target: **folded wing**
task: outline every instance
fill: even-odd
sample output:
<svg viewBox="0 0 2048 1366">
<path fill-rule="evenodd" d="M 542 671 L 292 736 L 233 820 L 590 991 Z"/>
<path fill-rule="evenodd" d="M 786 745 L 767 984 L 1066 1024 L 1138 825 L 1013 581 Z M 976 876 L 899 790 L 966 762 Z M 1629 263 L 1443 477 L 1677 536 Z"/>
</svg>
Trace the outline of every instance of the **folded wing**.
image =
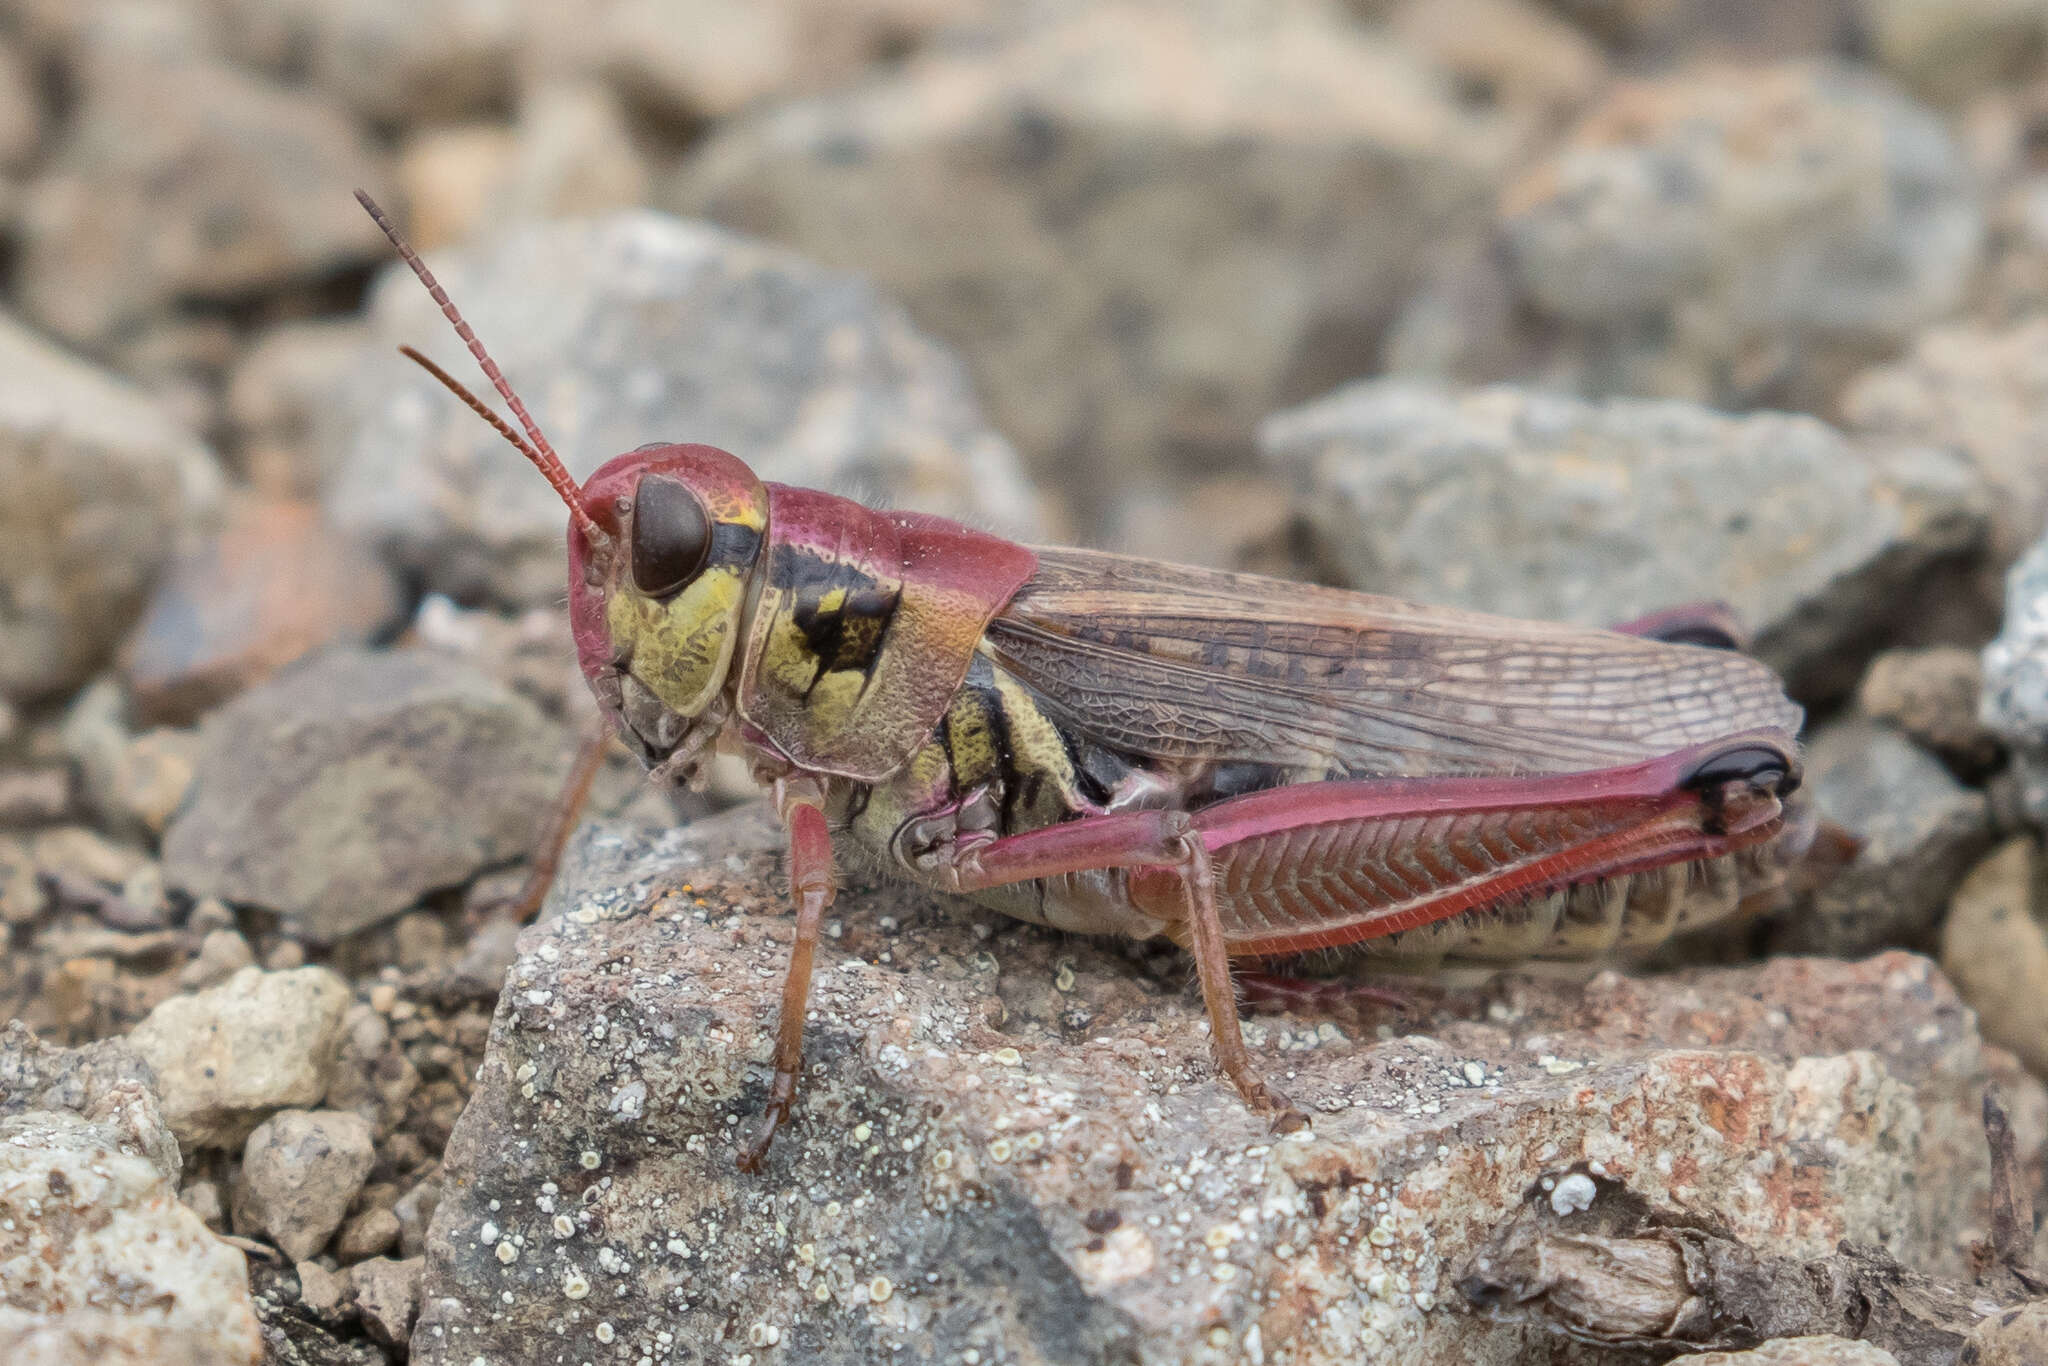
<svg viewBox="0 0 2048 1366">
<path fill-rule="evenodd" d="M 1747 731 L 1796 732 L 1803 715 L 1767 667 L 1743 655 L 1568 625 L 1516 620 L 1241 574 L 1201 570 L 1091 551 L 1042 548 L 1037 572 L 988 626 L 983 648 L 1034 690 L 1057 718 L 1109 746 L 1162 761 L 1271 763 L 1356 778 L 1565 773 L 1632 763 Z"/>
</svg>

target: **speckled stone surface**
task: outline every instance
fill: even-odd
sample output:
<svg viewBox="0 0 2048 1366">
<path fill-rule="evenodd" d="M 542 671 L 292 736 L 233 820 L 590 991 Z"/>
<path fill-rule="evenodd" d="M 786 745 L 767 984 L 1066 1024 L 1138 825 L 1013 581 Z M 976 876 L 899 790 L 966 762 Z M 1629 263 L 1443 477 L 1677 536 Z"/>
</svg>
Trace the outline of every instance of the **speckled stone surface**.
<svg viewBox="0 0 2048 1366">
<path fill-rule="evenodd" d="M 1605 972 L 1577 982 L 1515 973 L 1385 1024 L 1282 1016 L 1248 1022 L 1255 1055 L 1313 1120 L 1305 1131 L 1277 1138 L 1211 1072 L 1200 1008 L 1180 959 L 1037 931 L 967 905 L 852 880 L 830 915 L 811 1000 L 806 1091 L 761 1174 L 736 1173 L 732 1155 L 760 1112 L 789 922 L 771 825 L 756 807 L 680 830 L 585 829 L 543 924 L 523 936 L 470 1107 L 452 1137 L 412 1348 L 419 1363 L 526 1362 L 1356 1362 L 1523 1361 L 1549 1342 L 1466 1313 L 1452 1287 L 1468 1260 L 1539 1175 L 1587 1159 L 1657 1200 L 1709 1213 L 1769 1251 L 1820 1256 L 1844 1237 L 1882 1243 L 1912 1265 L 1960 1273 L 1965 1242 L 1980 1233 L 1987 1161 L 1976 1112 L 1989 1073 L 2008 1084 L 2030 1161 L 2039 1156 L 2042 1092 L 1980 1043 L 1967 1012 L 1927 960 L 1894 952 L 1853 964 L 1808 958 L 1642 979 Z"/>
</svg>

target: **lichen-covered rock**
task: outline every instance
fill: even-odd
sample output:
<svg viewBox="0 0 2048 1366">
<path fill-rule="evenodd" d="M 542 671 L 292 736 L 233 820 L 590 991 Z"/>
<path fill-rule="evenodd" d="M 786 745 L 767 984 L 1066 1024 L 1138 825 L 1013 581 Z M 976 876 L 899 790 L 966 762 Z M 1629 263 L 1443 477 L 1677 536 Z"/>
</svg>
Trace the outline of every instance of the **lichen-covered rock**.
<svg viewBox="0 0 2048 1366">
<path fill-rule="evenodd" d="M 720 128 L 678 177 L 670 203 L 872 275 L 905 301 L 918 321 L 961 349 L 1000 427 L 1017 440 L 1041 478 L 1091 512 L 1130 492 L 1239 458 L 1257 420 L 1275 405 L 1372 367 L 1378 332 L 1439 238 L 1482 222 L 1508 139 L 1501 123 L 1461 105 L 1445 76 L 1331 4 L 1075 5 L 993 41 L 932 46 L 880 81 L 764 109 Z"/>
<path fill-rule="evenodd" d="M 8 319 L 0 318 L 0 512 L 0 694 L 19 699 L 40 698 L 76 686 L 108 657 L 141 610 L 150 586 L 185 534 L 202 527 L 218 508 L 220 475 L 212 456 L 159 406 L 119 379 L 83 362 Z"/>
<path fill-rule="evenodd" d="M 1774 946 L 1785 951 L 1855 956 L 1898 944 L 1932 949 L 1936 927 L 1957 885 L 1993 839 L 1991 815 L 1984 795 L 1960 784 L 1939 761 L 1891 728 L 1863 718 L 1853 717 L 1824 726 L 1806 742 L 1806 785 L 1818 812 L 1863 842 L 1854 859 L 1793 915 L 1780 920 L 1773 933 Z"/>
<path fill-rule="evenodd" d="M 524 1357 L 534 1343 L 660 1359 L 669 1344 L 719 1341 L 819 1364 L 886 1359 L 1081 1362 L 1505 1363 L 1527 1360 L 1531 1338 L 1450 1308 L 1451 1280 L 1544 1169 L 1591 1159 L 1658 1201 L 1710 1214 L 1769 1252 L 1820 1256 L 1845 1237 L 1884 1243 L 1907 1262 L 1955 1272 L 1980 1219 L 1988 1167 L 1977 1112 L 1988 1063 L 1966 1011 L 1925 959 L 1893 953 L 1856 964 L 1801 959 L 1639 980 L 1604 972 L 1583 983 L 1515 975 L 1387 1026 L 1299 1015 L 1250 1022 L 1258 1066 L 1313 1118 L 1307 1130 L 1276 1137 L 1214 1073 L 1184 960 L 1060 936 L 897 888 L 850 883 L 831 912 L 812 994 L 804 1092 L 761 1173 L 737 1173 L 732 1157 L 760 1115 L 788 935 L 772 824 L 753 808 L 678 831 L 587 827 L 550 904 L 557 915 L 522 939 L 472 1101 L 451 1142 L 412 1354 L 432 1366 Z M 2021 1081 L 2028 1162 L 2038 1159 L 2040 1089 Z"/>
<path fill-rule="evenodd" d="M 125 1153 L 143 1157 L 175 1185 L 184 1166 L 178 1143 L 166 1122 L 156 1088 L 155 1072 L 136 1049 L 123 1039 L 104 1039 L 72 1049 L 42 1043 L 20 1020 L 10 1020 L 0 1032 L 0 1117 L 31 1111 L 63 1111 L 78 1114 L 102 1127 Z"/>
<path fill-rule="evenodd" d="M 292 934 L 323 945 L 401 913 L 427 892 L 464 883 L 480 871 L 526 852 L 567 768 L 564 736 L 531 704 L 472 668 L 435 652 L 334 650 L 306 660 L 206 717 L 193 793 L 163 837 L 167 881 L 193 894 L 263 907 L 282 915 Z"/>
<path fill-rule="evenodd" d="M 1932 568 L 1975 548 L 1985 526 L 1987 495 L 1970 466 L 1944 450 L 1859 447 L 1816 419 L 1776 412 L 1732 417 L 1682 402 L 1615 399 L 1597 403 L 1507 385 L 1462 393 L 1404 379 L 1360 382 L 1268 419 L 1260 435 L 1266 458 L 1291 475 L 1319 557 L 1350 587 L 1518 616 L 1608 625 L 1691 600 L 1723 599 L 1755 634 L 1757 653 L 1808 693 L 1852 687 L 1860 646 L 1911 611 L 1910 588 Z"/>
<path fill-rule="evenodd" d="M 1981 257 L 1984 221 L 1967 166 L 1939 119 L 1873 74 L 1845 65 L 1792 63 L 1777 65 L 1710 64 L 1616 86 L 1548 158 L 1529 169 L 1503 193 L 1501 227 L 1519 293 L 1547 325 L 1567 332 L 1565 378 L 1594 393 L 1647 393 L 1749 407 L 1759 399 L 1819 411 L 1848 374 L 1904 343 L 1917 329 L 1956 310 Z"/>
<path fill-rule="evenodd" d="M 590 222 L 522 227 L 467 251 L 435 253 L 433 265 L 579 480 L 616 454 L 656 441 L 704 442 L 734 451 L 766 479 L 882 494 L 902 504 L 1030 533 L 1037 509 L 1008 444 L 981 418 L 959 364 L 862 279 L 820 269 L 783 250 L 656 214 L 636 211 Z M 395 343 L 412 343 L 464 375 L 470 362 L 429 296 L 401 265 L 381 279 L 370 308 L 375 344 L 362 355 L 324 436 L 341 455 L 325 503 L 339 526 L 378 543 L 401 565 L 459 599 L 535 605 L 563 595 L 566 514 L 556 494 L 514 450 L 430 378 L 392 353 Z"/>
<path fill-rule="evenodd" d="M 246 1235 L 268 1237 L 293 1262 L 305 1261 L 319 1252 L 338 1228 L 375 1162 L 371 1127 L 356 1114 L 339 1111 L 284 1110 L 268 1118 L 251 1133 L 245 1146 L 233 1207 L 235 1228 Z"/>
<path fill-rule="evenodd" d="M 156 1007 L 128 1036 L 128 1044 L 151 1066 L 169 1125 L 185 1146 L 237 1147 L 270 1112 L 286 1107 L 316 1104 L 326 1092 L 343 1016 L 351 996 L 347 984 L 332 971 L 314 966 L 270 973 L 250 966 L 209 990 L 171 998 Z"/>
<path fill-rule="evenodd" d="M 176 1197 L 174 1180 L 129 1146 L 120 1127 L 60 1111 L 31 1111 L 0 1118 L 0 1360 L 52 1366 L 253 1366 L 262 1356 L 241 1253 L 218 1240 Z"/>
</svg>

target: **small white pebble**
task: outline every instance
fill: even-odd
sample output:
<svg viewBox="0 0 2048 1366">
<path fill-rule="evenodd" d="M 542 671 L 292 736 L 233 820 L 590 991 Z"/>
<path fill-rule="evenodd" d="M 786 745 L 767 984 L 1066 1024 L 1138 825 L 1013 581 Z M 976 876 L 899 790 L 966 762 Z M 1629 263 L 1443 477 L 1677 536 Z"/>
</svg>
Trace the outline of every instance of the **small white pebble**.
<svg viewBox="0 0 2048 1366">
<path fill-rule="evenodd" d="M 1550 1203 L 1554 1213 L 1560 1217 L 1589 1209 L 1597 1193 L 1597 1188 L 1592 1178 L 1586 1174 L 1574 1172 L 1556 1182 L 1550 1193 Z"/>
</svg>

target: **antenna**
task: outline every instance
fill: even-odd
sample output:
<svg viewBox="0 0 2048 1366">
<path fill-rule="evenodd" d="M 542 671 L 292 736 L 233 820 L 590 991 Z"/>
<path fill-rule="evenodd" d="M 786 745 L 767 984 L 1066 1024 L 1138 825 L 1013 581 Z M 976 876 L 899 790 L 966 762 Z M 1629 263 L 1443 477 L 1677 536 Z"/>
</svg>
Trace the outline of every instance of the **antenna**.
<svg viewBox="0 0 2048 1366">
<path fill-rule="evenodd" d="M 594 546 L 609 544 L 610 537 L 597 525 L 582 502 L 579 487 L 465 319 L 426 265 L 377 203 L 360 188 L 354 194 L 442 310 L 487 377 L 509 405 L 531 442 L 521 440 L 508 424 L 438 366 L 408 346 L 400 349 L 455 393 L 521 451 L 543 474 L 561 497 L 588 542 Z"/>
</svg>

